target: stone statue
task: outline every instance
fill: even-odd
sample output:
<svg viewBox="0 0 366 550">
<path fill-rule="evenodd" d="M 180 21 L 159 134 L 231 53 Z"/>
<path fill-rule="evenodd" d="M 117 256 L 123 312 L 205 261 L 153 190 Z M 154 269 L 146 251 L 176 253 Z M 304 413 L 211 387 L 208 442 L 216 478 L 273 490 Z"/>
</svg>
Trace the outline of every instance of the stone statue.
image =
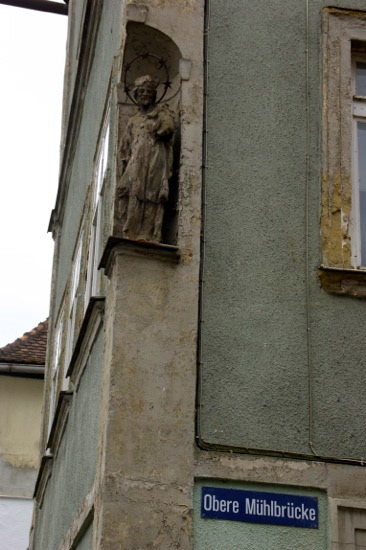
<svg viewBox="0 0 366 550">
<path fill-rule="evenodd" d="M 119 202 L 119 216 L 122 223 L 123 238 L 155 242 L 159 243 L 162 239 L 162 228 L 165 204 L 168 199 L 169 187 L 169 180 L 172 174 L 173 152 L 174 118 L 167 105 L 156 105 L 157 83 L 151 76 L 147 75 L 136 79 L 133 92 L 139 110 L 137 114 L 130 117 L 119 148 L 119 158 L 122 168 L 122 175 L 117 187 L 117 195 Z"/>
</svg>

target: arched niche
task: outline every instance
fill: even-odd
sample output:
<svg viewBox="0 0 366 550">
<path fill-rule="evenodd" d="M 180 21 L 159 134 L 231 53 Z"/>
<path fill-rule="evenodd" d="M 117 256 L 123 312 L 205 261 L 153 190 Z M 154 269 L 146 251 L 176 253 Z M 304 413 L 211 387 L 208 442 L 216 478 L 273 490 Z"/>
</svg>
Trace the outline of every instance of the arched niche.
<svg viewBox="0 0 366 550">
<path fill-rule="evenodd" d="M 120 105 L 128 108 L 132 106 L 131 100 L 127 96 L 124 89 L 126 66 L 138 56 L 142 54 L 149 54 L 156 57 L 150 57 L 134 62 L 128 72 L 128 78 L 130 85 L 137 77 L 148 74 L 156 75 L 160 81 L 160 77 L 165 78 L 165 71 L 157 71 L 156 61 L 160 59 L 164 60 L 169 72 L 169 78 L 171 85 L 161 103 L 169 103 L 171 110 L 176 110 L 179 103 L 179 95 L 181 82 L 179 73 L 181 54 L 179 49 L 170 37 L 154 28 L 142 23 L 130 22 L 127 25 L 127 34 L 124 52 L 123 66 L 119 88 L 118 99 Z M 158 87 L 158 97 L 161 95 L 164 89 L 163 80 Z"/>
<path fill-rule="evenodd" d="M 123 58 L 122 70 L 117 88 L 118 110 L 118 135 L 120 140 L 124 132 L 128 120 L 138 109 L 129 96 L 133 96 L 133 84 L 136 78 L 149 74 L 159 81 L 157 92 L 157 100 L 163 95 L 168 82 L 168 86 L 160 104 L 167 104 L 174 114 L 176 129 L 174 139 L 174 151 L 173 174 L 170 182 L 169 199 L 165 207 L 162 242 L 168 244 L 176 244 L 177 238 L 178 216 L 177 206 L 178 196 L 180 153 L 180 97 L 181 85 L 180 64 L 182 56 L 179 49 L 172 39 L 158 30 L 143 23 L 129 22 L 127 26 L 127 33 Z M 115 235 L 120 233 L 118 219 L 115 219 Z M 117 159 L 117 180 L 121 175 L 122 171 Z M 131 93 L 126 93 L 126 84 Z"/>
</svg>

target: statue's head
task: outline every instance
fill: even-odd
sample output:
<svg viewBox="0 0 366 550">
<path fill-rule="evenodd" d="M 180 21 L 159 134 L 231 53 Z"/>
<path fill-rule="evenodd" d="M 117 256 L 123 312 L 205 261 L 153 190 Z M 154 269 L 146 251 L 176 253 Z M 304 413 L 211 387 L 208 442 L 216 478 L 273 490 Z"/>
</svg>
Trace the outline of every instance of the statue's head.
<svg viewBox="0 0 366 550">
<path fill-rule="evenodd" d="M 145 75 L 136 79 L 134 84 L 133 93 L 135 99 L 138 105 L 146 106 L 155 104 L 156 99 L 158 82 L 149 75 Z"/>
</svg>

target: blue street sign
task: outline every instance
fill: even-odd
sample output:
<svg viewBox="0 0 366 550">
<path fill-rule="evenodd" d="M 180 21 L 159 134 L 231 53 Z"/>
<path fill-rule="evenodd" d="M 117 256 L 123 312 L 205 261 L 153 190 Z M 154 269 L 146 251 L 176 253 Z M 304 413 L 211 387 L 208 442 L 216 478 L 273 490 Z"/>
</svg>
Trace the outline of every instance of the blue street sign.
<svg viewBox="0 0 366 550">
<path fill-rule="evenodd" d="M 280 525 L 307 528 L 318 528 L 318 499 L 314 497 L 302 496 L 280 493 L 273 493 L 209 487 L 203 487 L 201 495 L 201 517 L 206 518 L 256 523 Z"/>
</svg>

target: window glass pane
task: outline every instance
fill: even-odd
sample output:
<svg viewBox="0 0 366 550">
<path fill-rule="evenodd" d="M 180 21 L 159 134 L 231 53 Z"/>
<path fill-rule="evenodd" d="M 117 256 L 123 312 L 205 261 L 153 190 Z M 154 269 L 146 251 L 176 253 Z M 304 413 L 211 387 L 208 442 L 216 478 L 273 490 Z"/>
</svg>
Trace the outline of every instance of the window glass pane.
<svg viewBox="0 0 366 550">
<path fill-rule="evenodd" d="M 103 147 L 103 177 L 107 167 L 108 156 L 109 140 L 109 138 L 110 128 L 108 124 L 106 130 Z"/>
<path fill-rule="evenodd" d="M 98 200 L 103 181 L 107 166 L 108 155 L 109 139 L 109 124 L 106 129 L 101 148 L 99 155 L 97 171 L 96 178 L 96 183 L 94 193 L 94 208 L 96 207 Z"/>
<path fill-rule="evenodd" d="M 361 263 L 364 267 L 366 264 L 366 122 L 357 122 L 358 157 L 359 179 L 360 214 L 361 250 Z"/>
<path fill-rule="evenodd" d="M 73 273 L 71 291 L 70 293 L 71 303 L 72 304 L 75 298 L 78 288 L 80 271 L 81 255 L 81 251 L 82 239 L 81 237 L 78 247 L 77 253 L 74 262 Z"/>
<path fill-rule="evenodd" d="M 356 62 L 356 95 L 362 96 L 366 96 L 366 62 Z"/>
<path fill-rule="evenodd" d="M 61 344 L 63 325 L 63 317 L 62 317 L 58 324 L 56 331 L 55 347 L 54 358 L 54 369 L 57 369 L 59 365 L 58 365 L 61 352 Z"/>
</svg>

